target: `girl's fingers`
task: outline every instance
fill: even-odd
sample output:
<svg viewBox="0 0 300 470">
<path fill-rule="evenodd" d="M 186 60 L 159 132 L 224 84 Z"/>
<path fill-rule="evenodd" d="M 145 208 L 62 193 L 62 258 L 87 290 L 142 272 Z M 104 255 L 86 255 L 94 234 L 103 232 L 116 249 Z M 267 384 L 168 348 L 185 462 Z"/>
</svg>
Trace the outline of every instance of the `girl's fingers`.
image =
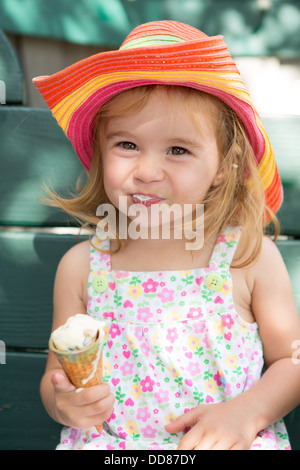
<svg viewBox="0 0 300 470">
<path fill-rule="evenodd" d="M 166 431 L 170 433 L 174 433 L 182 431 L 186 428 L 189 427 L 193 426 L 199 421 L 200 413 L 200 407 L 198 407 L 196 412 L 194 408 L 194 410 L 191 410 L 187 412 L 179 417 L 174 421 L 165 426 Z"/>
<path fill-rule="evenodd" d="M 69 392 L 75 390 L 75 386 L 71 383 L 63 372 L 57 372 L 51 377 L 51 381 L 53 385 L 56 392 Z"/>
</svg>

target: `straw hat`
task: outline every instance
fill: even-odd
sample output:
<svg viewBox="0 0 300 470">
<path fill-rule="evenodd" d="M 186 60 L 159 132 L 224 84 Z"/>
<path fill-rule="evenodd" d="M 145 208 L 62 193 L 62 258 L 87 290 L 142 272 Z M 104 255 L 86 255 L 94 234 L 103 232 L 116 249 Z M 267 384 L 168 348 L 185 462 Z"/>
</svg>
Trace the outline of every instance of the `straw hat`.
<svg viewBox="0 0 300 470">
<path fill-rule="evenodd" d="M 279 208 L 283 199 L 282 187 L 272 148 L 259 116 L 251 103 L 250 98 L 236 66 L 221 35 L 211 37 L 188 25 L 173 21 L 157 21 L 140 25 L 131 32 L 118 50 L 103 52 L 82 60 L 50 76 L 35 77 L 33 81 L 48 105 L 57 121 L 71 142 L 84 167 L 89 171 L 92 155 L 93 119 L 99 108 L 112 97 L 134 87 L 152 84 L 179 85 L 201 90 L 218 97 L 229 105 L 240 117 L 244 125 L 255 155 L 264 186 L 267 204 L 275 213 Z"/>
</svg>

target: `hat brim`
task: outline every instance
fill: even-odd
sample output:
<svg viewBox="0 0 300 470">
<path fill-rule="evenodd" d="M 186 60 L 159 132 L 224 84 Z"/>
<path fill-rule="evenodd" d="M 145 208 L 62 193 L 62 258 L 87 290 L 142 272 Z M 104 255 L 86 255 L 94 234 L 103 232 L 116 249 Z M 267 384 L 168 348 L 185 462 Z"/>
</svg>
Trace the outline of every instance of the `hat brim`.
<svg viewBox="0 0 300 470">
<path fill-rule="evenodd" d="M 243 123 L 256 158 L 259 171 L 264 185 L 267 205 L 274 213 L 280 208 L 283 198 L 282 187 L 272 148 L 260 118 L 252 104 L 249 95 L 222 36 L 205 37 L 198 41 L 182 42 L 162 46 L 140 47 L 103 52 L 82 60 L 50 76 L 36 77 L 33 81 L 48 105 L 53 115 L 71 142 L 84 167 L 89 171 L 93 149 L 93 125 L 95 116 L 100 107 L 111 98 L 122 92 L 138 86 L 157 84 L 185 86 L 206 92 L 218 97 L 230 106 L 238 115 Z"/>
</svg>

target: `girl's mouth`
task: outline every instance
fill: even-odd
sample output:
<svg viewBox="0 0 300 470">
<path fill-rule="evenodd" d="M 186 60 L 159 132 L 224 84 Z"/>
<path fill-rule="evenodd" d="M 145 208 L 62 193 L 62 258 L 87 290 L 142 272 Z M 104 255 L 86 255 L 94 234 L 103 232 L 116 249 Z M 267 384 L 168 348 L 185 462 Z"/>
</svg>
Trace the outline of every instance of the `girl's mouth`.
<svg viewBox="0 0 300 470">
<path fill-rule="evenodd" d="M 132 199 L 135 204 L 142 204 L 146 206 L 149 206 L 153 204 L 156 204 L 163 200 L 163 198 L 157 197 L 159 196 L 149 194 L 149 195 L 138 193 L 136 193 L 131 195 Z"/>
</svg>

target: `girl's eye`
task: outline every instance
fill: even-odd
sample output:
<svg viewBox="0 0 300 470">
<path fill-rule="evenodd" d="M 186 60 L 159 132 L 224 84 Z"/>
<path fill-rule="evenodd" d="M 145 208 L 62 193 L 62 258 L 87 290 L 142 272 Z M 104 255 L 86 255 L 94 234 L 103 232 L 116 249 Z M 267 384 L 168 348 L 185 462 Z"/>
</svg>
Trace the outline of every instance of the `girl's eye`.
<svg viewBox="0 0 300 470">
<path fill-rule="evenodd" d="M 186 154 L 190 153 L 189 152 L 187 149 L 180 147 L 171 147 L 168 152 L 168 154 L 170 154 L 174 156 L 178 156 Z"/>
<path fill-rule="evenodd" d="M 119 145 L 122 148 L 128 150 L 137 150 L 137 146 L 134 143 L 130 142 L 120 142 Z"/>
</svg>

